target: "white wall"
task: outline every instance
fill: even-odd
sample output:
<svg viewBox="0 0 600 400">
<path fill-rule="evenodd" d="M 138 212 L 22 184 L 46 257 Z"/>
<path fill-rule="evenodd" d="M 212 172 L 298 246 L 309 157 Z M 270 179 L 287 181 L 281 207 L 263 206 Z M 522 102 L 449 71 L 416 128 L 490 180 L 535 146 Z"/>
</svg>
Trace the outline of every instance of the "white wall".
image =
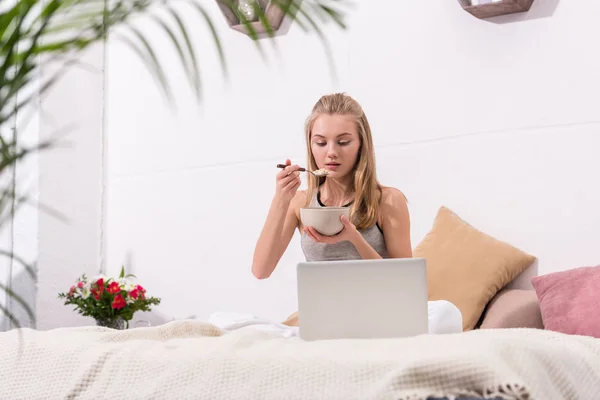
<svg viewBox="0 0 600 400">
<path fill-rule="evenodd" d="M 36 84 L 28 89 L 39 94 L 29 108 L 20 114 L 15 126 L 21 144 L 26 147 L 34 147 L 42 141 L 54 141 L 53 149 L 33 153 L 17 166 L 14 182 L 19 193 L 27 195 L 30 201 L 19 209 L 13 221 L 5 226 L 0 237 L 3 250 L 10 250 L 28 262 L 36 264 L 37 282 L 30 277 L 19 263 L 6 258 L 0 258 L 2 283 L 10 282 L 13 291 L 20 295 L 35 312 L 37 322 L 33 326 L 20 305 L 9 299 L 6 304 L 22 325 L 44 330 L 56 327 L 91 324 L 92 320 L 80 316 L 58 298 L 58 293 L 66 291 L 81 274 L 96 275 L 102 268 L 103 201 L 104 183 L 104 147 L 103 124 L 104 108 L 103 75 L 104 49 L 101 45 L 91 48 L 80 56 L 81 67 L 72 68 L 41 98 Z M 43 64 L 37 77 L 45 82 L 56 74 L 61 64 Z M 0 318 L 0 331 L 13 328 L 5 318 Z"/>
<path fill-rule="evenodd" d="M 3 190 L 7 188 L 8 180 L 12 181 L 9 186 L 18 194 L 13 201 L 14 217 L 6 219 L 2 226 L 1 236 L 2 240 L 1 250 L 16 255 L 11 257 L 6 253 L 0 257 L 2 268 L 3 283 L 26 303 L 35 316 L 36 312 L 36 306 L 37 286 L 35 276 L 37 272 L 36 261 L 38 257 L 38 238 L 39 158 L 37 153 L 33 152 L 21 160 L 12 171 L 3 173 Z M 35 147 L 39 142 L 39 134 L 40 124 L 39 113 L 34 110 L 39 101 L 35 101 L 28 107 L 21 109 L 11 123 L 12 135 L 16 135 L 18 146 L 25 148 Z M 21 326 L 36 327 L 35 320 L 31 320 L 25 308 L 16 300 L 4 292 L 0 291 L 6 298 L 6 308 L 17 320 Z M 17 326 L 0 312 L 0 332 Z M 29 272 L 20 260 L 24 261 L 30 268 Z M 20 98 L 25 98 L 29 93 L 22 92 Z M 21 203 L 16 199 L 26 197 L 25 201 Z M 37 88 L 31 91 L 36 92 Z"/>
<path fill-rule="evenodd" d="M 81 67 L 71 68 L 42 100 L 40 106 L 40 140 L 54 140 L 56 145 L 53 149 L 39 153 L 39 202 L 43 208 L 38 211 L 38 290 L 36 303 L 39 330 L 62 326 L 84 325 L 94 323 L 91 319 L 82 317 L 75 313 L 72 306 L 65 306 L 57 296 L 61 292 L 66 292 L 80 275 L 93 276 L 101 271 L 102 265 L 104 170 L 104 46 L 98 45 L 85 51 L 80 58 Z M 41 73 L 46 77 L 54 76 L 59 65 L 45 65 Z"/>
<path fill-rule="evenodd" d="M 325 55 L 315 35 L 307 36 L 296 26 L 277 40 L 278 54 L 263 63 L 249 38 L 227 28 L 213 5 L 229 61 L 230 81 L 224 85 L 206 30 L 198 29 L 194 38 L 199 44 L 205 80 L 205 101 L 202 107 L 195 106 L 175 64 L 166 66 L 175 78 L 179 109 L 174 115 L 165 107 L 145 71 L 127 49 L 113 42 L 108 49 L 107 133 L 108 143 L 107 269 L 115 273 L 126 262 L 153 294 L 164 298 L 154 317 L 159 321 L 195 315 L 202 320 L 216 310 L 246 312 L 281 320 L 296 309 L 295 264 L 302 259 L 297 235 L 272 278 L 259 282 L 249 273 L 253 249 L 274 191 L 275 164 L 287 158 L 304 164 L 302 122 L 320 94 L 345 90 L 362 102 L 374 129 L 379 175 L 383 183 L 403 189 L 410 201 L 413 245 L 425 235 L 440 204 L 448 206 L 477 227 L 539 257 L 539 274 L 600 262 L 597 250 L 600 195 L 598 188 L 596 150 L 600 144 L 600 112 L 595 98 L 600 89 L 600 56 L 594 50 L 600 30 L 596 21 L 600 4 L 592 0 L 564 1 L 536 0 L 529 13 L 482 22 L 463 11 L 456 0 L 405 1 L 373 0 L 361 2 L 350 15 L 348 32 L 327 28 L 339 81 L 331 81 Z"/>
<path fill-rule="evenodd" d="M 39 153 L 32 152 L 9 169 L 5 170 L 0 177 L 2 196 L 11 196 L 4 191 L 11 190 L 16 194 L 2 211 L 2 220 L 0 227 L 0 283 L 23 301 L 36 317 L 37 284 L 36 280 L 38 252 L 39 190 Z M 20 92 L 16 100 L 20 102 L 32 95 L 35 99 L 26 106 L 20 108 L 7 126 L 2 127 L 2 137 L 8 141 L 16 140 L 17 147 L 23 149 L 36 147 L 39 143 L 40 121 L 39 105 L 42 101 L 39 97 L 39 86 L 37 81 L 42 75 L 38 69 L 32 78 L 33 84 Z M 16 320 L 21 327 L 37 327 L 35 319 L 31 319 L 25 307 L 5 290 L 0 289 L 0 302 Z M 4 313 L 0 311 L 0 331 L 10 330 L 18 325 L 10 320 Z"/>
</svg>

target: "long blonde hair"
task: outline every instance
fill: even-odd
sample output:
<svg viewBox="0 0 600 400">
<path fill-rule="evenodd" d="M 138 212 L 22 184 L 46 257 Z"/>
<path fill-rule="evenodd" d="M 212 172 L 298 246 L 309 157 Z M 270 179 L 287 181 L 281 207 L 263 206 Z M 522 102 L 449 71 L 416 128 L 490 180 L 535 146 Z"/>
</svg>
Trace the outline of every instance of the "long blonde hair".
<svg viewBox="0 0 600 400">
<path fill-rule="evenodd" d="M 317 117 L 322 114 L 350 115 L 354 117 L 360 141 L 360 146 L 356 164 L 353 171 L 353 180 L 354 200 L 351 206 L 350 215 L 353 222 L 358 229 L 370 228 L 377 223 L 380 209 L 381 186 L 377 179 L 375 158 L 370 125 L 362 108 L 358 102 L 345 93 L 336 93 L 322 96 L 314 106 L 305 124 L 305 134 L 308 158 L 307 162 L 309 170 L 314 170 L 318 168 L 312 152 L 311 143 L 312 127 Z M 307 186 L 306 207 L 310 201 L 326 178 L 319 178 L 308 173 L 307 178 Z"/>
</svg>

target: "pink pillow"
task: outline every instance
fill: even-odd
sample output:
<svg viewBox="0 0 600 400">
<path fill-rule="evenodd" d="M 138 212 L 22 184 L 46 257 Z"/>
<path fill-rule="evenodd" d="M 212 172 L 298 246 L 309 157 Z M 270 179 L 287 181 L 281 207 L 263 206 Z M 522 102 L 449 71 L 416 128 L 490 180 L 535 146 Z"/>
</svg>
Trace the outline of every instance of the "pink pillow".
<svg viewBox="0 0 600 400">
<path fill-rule="evenodd" d="M 531 281 L 539 300 L 542 317 L 545 329 L 567 334 L 584 335 L 600 338 L 600 265 L 593 267 L 583 267 L 534 277 Z"/>
</svg>

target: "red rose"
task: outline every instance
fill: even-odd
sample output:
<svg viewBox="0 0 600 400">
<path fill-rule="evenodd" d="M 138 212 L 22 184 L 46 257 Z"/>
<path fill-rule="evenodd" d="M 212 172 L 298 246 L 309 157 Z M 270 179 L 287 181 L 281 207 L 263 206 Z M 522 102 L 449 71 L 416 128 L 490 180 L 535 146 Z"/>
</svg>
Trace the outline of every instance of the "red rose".
<svg viewBox="0 0 600 400">
<path fill-rule="evenodd" d="M 96 300 L 100 300 L 99 299 L 104 290 L 104 285 L 103 278 L 99 278 L 93 286 L 91 290 L 91 292 L 93 296 Z"/>
<path fill-rule="evenodd" d="M 138 298 L 139 293 L 137 288 L 134 288 L 133 290 L 129 292 L 130 297 L 134 299 L 135 300 L 139 299 Z"/>
<path fill-rule="evenodd" d="M 81 281 L 79 281 L 77 285 L 78 288 L 82 288 L 84 287 L 84 283 Z"/>
<path fill-rule="evenodd" d="M 137 284 L 136 288 L 138 292 L 141 299 L 145 299 L 145 293 L 146 291 L 142 286 L 138 285 Z"/>
<path fill-rule="evenodd" d="M 107 290 L 108 293 L 114 294 L 120 292 L 121 290 L 118 283 L 116 282 L 111 282 L 108 287 Z"/>
<path fill-rule="evenodd" d="M 120 294 L 119 294 L 115 296 L 115 297 L 112 304 L 112 308 L 118 310 L 124 307 L 125 307 L 126 303 L 122 295 Z"/>
</svg>

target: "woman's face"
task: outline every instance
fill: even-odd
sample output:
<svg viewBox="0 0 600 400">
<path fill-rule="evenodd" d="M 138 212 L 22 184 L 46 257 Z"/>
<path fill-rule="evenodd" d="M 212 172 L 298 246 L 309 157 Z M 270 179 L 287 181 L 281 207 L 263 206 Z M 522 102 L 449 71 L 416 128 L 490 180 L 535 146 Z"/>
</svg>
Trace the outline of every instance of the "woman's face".
<svg viewBox="0 0 600 400">
<path fill-rule="evenodd" d="M 360 147 L 360 139 L 357 130 L 354 118 L 350 115 L 335 115 L 321 114 L 313 123 L 311 139 L 311 147 L 314 158 L 319 169 L 324 168 L 330 171 L 329 177 L 336 179 L 341 179 L 346 177 L 351 174 L 356 163 Z"/>
</svg>

